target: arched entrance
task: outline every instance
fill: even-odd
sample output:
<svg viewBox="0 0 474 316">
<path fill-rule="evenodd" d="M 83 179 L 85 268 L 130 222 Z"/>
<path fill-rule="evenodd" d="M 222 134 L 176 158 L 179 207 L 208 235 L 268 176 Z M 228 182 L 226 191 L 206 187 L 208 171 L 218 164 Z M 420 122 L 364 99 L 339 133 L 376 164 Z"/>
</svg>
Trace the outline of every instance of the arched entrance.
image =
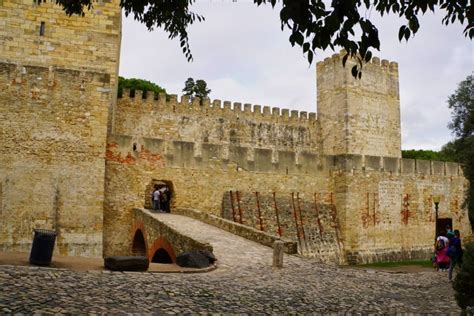
<svg viewBox="0 0 474 316">
<path fill-rule="evenodd" d="M 150 248 L 149 257 L 150 261 L 154 263 L 163 263 L 168 264 L 176 262 L 176 256 L 173 248 L 171 244 L 162 236 L 156 240 Z"/>
<path fill-rule="evenodd" d="M 145 256 L 147 255 L 145 238 L 144 237 L 142 230 L 138 229 L 137 229 L 134 236 L 133 240 L 132 249 L 132 254 L 138 256 Z"/>
<path fill-rule="evenodd" d="M 173 205 L 175 194 L 174 186 L 172 181 L 166 180 L 160 180 L 154 179 L 145 187 L 144 202 L 144 207 L 148 209 L 153 209 L 152 195 L 155 188 L 156 187 L 161 190 L 166 187 L 168 188 L 168 193 L 167 200 L 164 204 L 169 212 Z"/>
<path fill-rule="evenodd" d="M 154 254 L 152 258 L 151 262 L 156 263 L 170 264 L 173 263 L 173 262 L 170 256 L 166 250 L 162 248 L 159 248 Z"/>
</svg>

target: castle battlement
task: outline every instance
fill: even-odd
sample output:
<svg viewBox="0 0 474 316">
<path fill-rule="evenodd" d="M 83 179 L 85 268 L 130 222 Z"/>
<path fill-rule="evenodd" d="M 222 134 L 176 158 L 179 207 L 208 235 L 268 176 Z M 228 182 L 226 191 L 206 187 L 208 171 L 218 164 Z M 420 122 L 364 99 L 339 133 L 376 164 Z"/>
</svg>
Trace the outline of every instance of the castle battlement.
<svg viewBox="0 0 474 316">
<path fill-rule="evenodd" d="M 280 122 L 292 122 L 300 124 L 314 124 L 317 119 L 316 113 L 312 112 L 283 109 L 277 107 L 263 106 L 256 104 L 254 105 L 247 103 L 224 101 L 217 99 L 212 101 L 207 98 L 201 101 L 199 97 L 191 99 L 187 96 L 181 96 L 178 101 L 178 95 L 173 94 L 168 97 L 163 93 L 157 94 L 150 91 L 144 92 L 140 90 L 134 90 L 124 89 L 122 95 L 118 98 L 117 109 L 124 111 L 148 113 L 156 112 L 160 113 L 167 112 L 178 113 L 176 114 L 202 115 L 240 119 L 240 118 L 253 119 L 257 121 Z"/>
<path fill-rule="evenodd" d="M 364 62 L 364 67 L 362 76 L 364 76 L 364 70 L 369 71 L 392 72 L 398 72 L 398 63 L 377 57 L 374 56 L 369 62 Z M 333 71 L 333 67 L 339 68 L 343 68 L 342 63 L 343 58 L 346 52 L 342 49 L 339 53 L 334 54 L 330 57 L 328 57 L 321 61 L 316 64 L 318 71 Z M 356 61 L 355 59 L 349 56 L 347 60 L 345 68 L 350 70 L 353 65 L 355 65 Z"/>
</svg>

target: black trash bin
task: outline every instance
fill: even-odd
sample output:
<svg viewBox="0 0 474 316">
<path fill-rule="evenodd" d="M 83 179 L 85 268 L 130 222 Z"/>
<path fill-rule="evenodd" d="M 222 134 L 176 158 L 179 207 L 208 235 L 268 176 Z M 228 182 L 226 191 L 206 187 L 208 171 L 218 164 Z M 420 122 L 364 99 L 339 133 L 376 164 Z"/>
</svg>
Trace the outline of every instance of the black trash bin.
<svg viewBox="0 0 474 316">
<path fill-rule="evenodd" d="M 31 250 L 29 262 L 36 265 L 45 265 L 45 266 L 50 264 L 53 253 L 56 236 L 56 232 L 51 230 L 35 229 L 34 232 L 34 238 Z"/>
</svg>

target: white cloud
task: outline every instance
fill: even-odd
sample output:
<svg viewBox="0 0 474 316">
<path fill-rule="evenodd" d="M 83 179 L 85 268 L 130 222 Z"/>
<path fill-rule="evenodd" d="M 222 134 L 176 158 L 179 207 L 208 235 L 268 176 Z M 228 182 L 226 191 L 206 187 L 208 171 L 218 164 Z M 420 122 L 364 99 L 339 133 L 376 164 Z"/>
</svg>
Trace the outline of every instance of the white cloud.
<svg viewBox="0 0 474 316">
<path fill-rule="evenodd" d="M 197 2 L 192 10 L 207 17 L 205 22 L 194 24 L 189 31 L 190 43 L 195 62 L 188 63 L 182 53 L 177 40 L 169 40 L 163 31 L 148 32 L 145 27 L 129 19 L 124 18 L 120 74 L 127 77 L 137 77 L 153 81 L 166 88 L 169 93 L 180 94 L 186 78 L 204 79 L 212 90 L 211 97 L 218 99 L 295 109 L 305 111 L 316 111 L 316 82 L 314 65 L 309 66 L 299 47 L 291 47 L 288 38 L 289 33 L 280 31 L 279 10 L 272 10 L 270 6 L 257 7 L 251 2 L 214 2 Z M 398 42 L 398 28 L 404 22 L 393 16 L 381 18 L 374 16 L 374 20 L 380 31 L 381 51 L 374 54 L 380 57 L 399 62 L 402 123 L 402 147 L 407 148 L 437 149 L 452 138 L 447 126 L 451 115 L 446 103 L 448 95 L 454 92 L 458 83 L 474 70 L 474 45 L 462 35 L 462 27 L 458 25 L 447 27 L 441 24 L 441 17 L 428 14 L 422 18 L 420 31 L 408 43 Z M 315 60 L 320 60 L 334 53 L 330 51 L 319 53 Z"/>
</svg>

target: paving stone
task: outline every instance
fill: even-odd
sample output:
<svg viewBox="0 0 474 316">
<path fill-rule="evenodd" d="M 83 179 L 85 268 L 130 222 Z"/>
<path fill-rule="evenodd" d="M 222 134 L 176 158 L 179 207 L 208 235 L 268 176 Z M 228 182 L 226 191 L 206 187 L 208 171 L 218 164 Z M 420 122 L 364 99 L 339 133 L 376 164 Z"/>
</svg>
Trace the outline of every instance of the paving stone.
<svg viewBox="0 0 474 316">
<path fill-rule="evenodd" d="M 165 274 L 105 272 L 100 273 L 11 266 L 0 266 L 0 314 L 10 314 L 20 311 L 25 314 L 152 314 L 301 314 L 365 315 L 370 314 L 406 315 L 459 313 L 451 286 L 447 281 L 447 274 L 434 271 L 398 274 L 350 269 L 319 263 L 314 259 L 285 255 L 283 269 L 273 269 L 271 265 L 272 249 L 220 231 L 218 237 L 212 226 L 186 227 L 186 229 L 194 230 L 213 245 L 218 265 L 217 269 L 207 273 L 179 274 Z"/>
</svg>

